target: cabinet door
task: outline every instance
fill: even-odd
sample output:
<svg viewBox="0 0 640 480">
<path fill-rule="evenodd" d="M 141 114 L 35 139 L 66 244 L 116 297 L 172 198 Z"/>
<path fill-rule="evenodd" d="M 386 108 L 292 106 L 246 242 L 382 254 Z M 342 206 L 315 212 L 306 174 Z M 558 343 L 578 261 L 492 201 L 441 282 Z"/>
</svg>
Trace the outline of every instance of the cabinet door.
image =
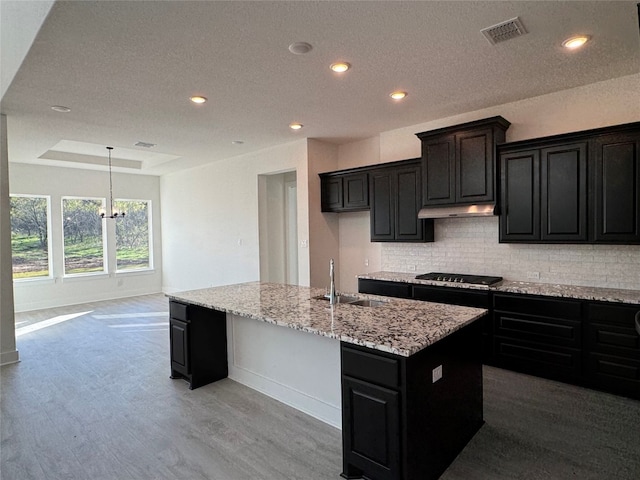
<svg viewBox="0 0 640 480">
<path fill-rule="evenodd" d="M 171 369 L 181 374 L 186 375 L 190 375 L 189 348 L 189 323 L 173 318 L 170 318 L 170 333 Z"/>
<path fill-rule="evenodd" d="M 593 155 L 595 162 L 595 241 L 606 243 L 640 243 L 640 133 L 609 135 L 596 138 L 593 144 L 594 150 Z"/>
<path fill-rule="evenodd" d="M 391 169 L 374 171 L 370 175 L 371 209 L 370 223 L 371 237 L 371 241 L 393 241 L 395 238 L 395 203 L 393 197 L 393 177 Z"/>
<path fill-rule="evenodd" d="M 500 226 L 500 242 L 531 241 L 540 241 L 540 203 L 539 150 L 530 150 L 519 152 L 501 154 L 501 197 L 502 213 L 499 220 Z"/>
<path fill-rule="evenodd" d="M 399 392 L 385 388 L 366 382 L 343 376 L 342 381 L 343 435 L 343 456 L 345 475 L 350 471 L 361 472 L 368 478 L 374 478 L 378 480 L 400 479 L 400 411 Z"/>
<path fill-rule="evenodd" d="M 455 203 L 455 139 L 454 135 L 446 135 L 446 136 L 424 139 L 422 141 L 422 203 L 426 206 L 430 205 L 449 204 Z"/>
<path fill-rule="evenodd" d="M 546 241 L 568 243 L 579 243 L 588 241 L 587 220 L 587 143 L 574 143 L 576 144 L 560 145 L 541 150 L 541 240 Z"/>
<path fill-rule="evenodd" d="M 394 186 L 396 200 L 395 205 L 395 239 L 399 241 L 418 241 L 424 239 L 423 226 L 423 221 L 418 218 L 418 213 L 420 209 L 420 195 L 421 173 L 420 166 L 416 166 L 403 168 L 399 169 L 394 172 Z"/>
<path fill-rule="evenodd" d="M 341 210 L 343 207 L 343 178 L 340 176 L 325 176 L 321 178 L 321 212 L 329 212 Z"/>
<path fill-rule="evenodd" d="M 355 173 L 346 175 L 343 178 L 343 194 L 344 210 L 359 210 L 369 208 L 369 196 L 368 173 Z"/>
<path fill-rule="evenodd" d="M 487 128 L 456 135 L 456 202 L 463 203 L 489 202 L 494 200 L 494 148 L 493 129 Z"/>
</svg>

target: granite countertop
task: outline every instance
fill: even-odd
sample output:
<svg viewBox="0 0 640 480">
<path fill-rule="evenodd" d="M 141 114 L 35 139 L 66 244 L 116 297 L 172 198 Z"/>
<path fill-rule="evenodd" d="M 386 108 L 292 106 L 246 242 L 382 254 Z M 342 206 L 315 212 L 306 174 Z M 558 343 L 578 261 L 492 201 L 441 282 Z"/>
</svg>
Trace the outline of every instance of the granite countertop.
<svg viewBox="0 0 640 480">
<path fill-rule="evenodd" d="M 415 273 L 403 273 L 382 271 L 359 275 L 358 279 L 369 279 L 417 284 L 492 291 L 567 298 L 586 300 L 623 303 L 630 304 L 640 304 L 640 290 L 613 289 L 607 288 L 525 282 L 518 282 L 505 280 L 494 286 L 459 284 L 448 282 L 442 282 L 426 280 L 418 280 Z"/>
<path fill-rule="evenodd" d="M 271 283 L 253 282 L 168 294 L 169 299 L 192 304 L 331 338 L 407 357 L 442 339 L 485 315 L 488 311 L 483 309 L 360 294 L 348 294 L 357 298 L 380 300 L 386 302 L 380 307 L 367 307 L 345 304 L 330 306 L 327 300 L 315 299 L 326 292 L 322 289 Z"/>
</svg>

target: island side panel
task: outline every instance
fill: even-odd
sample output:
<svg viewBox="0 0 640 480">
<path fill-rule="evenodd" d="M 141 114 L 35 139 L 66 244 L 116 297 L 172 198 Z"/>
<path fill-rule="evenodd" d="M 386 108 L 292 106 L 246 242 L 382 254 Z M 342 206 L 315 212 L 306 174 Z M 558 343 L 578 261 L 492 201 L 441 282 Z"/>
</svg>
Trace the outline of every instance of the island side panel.
<svg viewBox="0 0 640 480">
<path fill-rule="evenodd" d="M 341 428 L 340 375 L 340 344 L 338 340 L 247 318 L 227 313 L 227 326 L 229 361 L 229 378 L 261 392 L 337 428 Z"/>
<path fill-rule="evenodd" d="M 418 478 L 426 480 L 439 478 L 484 423 L 483 418 L 482 339 L 482 319 L 479 319 L 407 359 L 403 375 L 406 388 L 404 416 L 403 422 L 406 427 L 403 439 L 403 479 Z M 434 382 L 438 375 L 439 366 L 442 370 L 442 377 Z"/>
</svg>

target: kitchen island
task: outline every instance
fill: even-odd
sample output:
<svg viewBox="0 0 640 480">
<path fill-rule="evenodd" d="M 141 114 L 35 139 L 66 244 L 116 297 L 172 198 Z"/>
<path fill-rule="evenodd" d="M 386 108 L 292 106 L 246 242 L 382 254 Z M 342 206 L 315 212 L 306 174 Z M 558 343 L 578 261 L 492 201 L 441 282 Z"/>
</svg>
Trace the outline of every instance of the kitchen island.
<svg viewBox="0 0 640 480">
<path fill-rule="evenodd" d="M 337 391 L 343 436 L 343 478 L 397 479 L 437 479 L 482 425 L 482 376 L 480 350 L 480 320 L 488 311 L 481 309 L 358 294 L 357 299 L 374 300 L 375 307 L 344 303 L 332 306 L 322 298 L 324 290 L 297 286 L 254 282 L 171 294 L 171 377 L 188 379 L 192 389 L 227 376 L 236 379 L 235 365 L 239 355 L 247 370 L 268 369 L 251 373 L 263 383 L 270 374 L 277 376 L 281 368 L 286 371 L 284 378 L 275 378 L 273 383 L 285 389 L 295 370 L 302 384 L 291 384 L 291 390 L 311 398 L 324 383 L 337 385 L 328 389 Z M 258 385 L 254 387 L 278 398 L 278 393 Z"/>
</svg>

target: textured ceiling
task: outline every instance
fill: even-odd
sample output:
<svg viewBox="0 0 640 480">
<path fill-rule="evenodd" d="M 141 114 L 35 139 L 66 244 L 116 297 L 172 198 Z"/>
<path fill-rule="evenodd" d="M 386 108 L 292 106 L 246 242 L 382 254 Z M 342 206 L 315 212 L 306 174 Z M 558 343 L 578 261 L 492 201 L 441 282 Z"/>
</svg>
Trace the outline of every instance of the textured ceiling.
<svg viewBox="0 0 640 480">
<path fill-rule="evenodd" d="M 134 173 L 161 174 L 234 156 L 307 137 L 339 143 L 370 137 L 385 131 L 508 102 L 640 72 L 640 44 L 636 0 L 619 2 L 545 1 L 348 2 L 324 1 L 267 2 L 175 1 L 86 1 L 56 2 L 2 101 L 1 110 L 8 116 L 10 161 L 95 168 L 96 147 L 115 146 L 114 157 L 138 161 Z M 492 46 L 479 30 L 519 15 L 527 35 Z M 593 40 L 582 51 L 568 52 L 559 47 L 563 40 L 574 33 L 592 34 Z M 152 149 L 163 161 L 146 161 L 126 152 L 146 149 L 133 146 L 138 140 L 158 145 Z M 302 40 L 314 46 L 307 55 L 291 55 L 287 45 Z M 349 61 L 354 67 L 341 77 L 327 69 L 336 60 Z M 396 88 L 410 92 L 403 102 L 393 102 L 387 95 Z M 196 93 L 210 98 L 208 103 L 196 107 L 187 100 Z M 56 113 L 49 108 L 54 104 L 71 107 L 71 113 Z M 294 120 L 306 126 L 296 133 L 287 128 Z M 86 144 L 87 165 L 81 162 L 82 144 Z M 61 151 L 60 145 L 75 145 L 76 149 Z"/>
</svg>

